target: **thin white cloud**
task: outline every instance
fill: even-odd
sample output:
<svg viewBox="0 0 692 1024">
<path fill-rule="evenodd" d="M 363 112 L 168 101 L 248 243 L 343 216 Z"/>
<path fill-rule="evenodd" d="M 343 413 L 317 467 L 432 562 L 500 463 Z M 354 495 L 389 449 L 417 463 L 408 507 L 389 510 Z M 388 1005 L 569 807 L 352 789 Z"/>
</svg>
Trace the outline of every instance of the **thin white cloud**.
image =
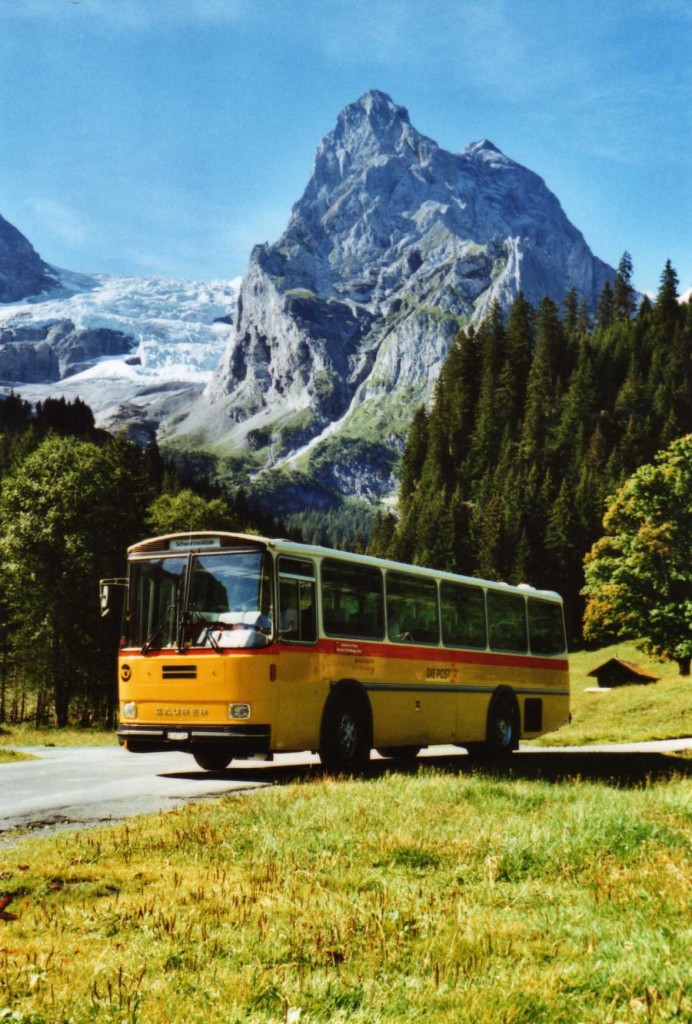
<svg viewBox="0 0 692 1024">
<path fill-rule="evenodd" d="M 223 23 L 234 22 L 251 13 L 251 0 L 164 0 L 160 4 L 154 0 L 3 0 L 0 9 L 0 18 L 25 20 L 36 19 L 47 20 L 83 19 L 82 25 L 102 25 L 119 30 L 142 30 L 159 27 Z"/>
<path fill-rule="evenodd" d="M 544 81 L 555 77 L 555 60 L 542 53 L 529 24 L 523 27 L 511 0 L 428 0 L 424 5 L 418 0 L 320 0 L 320 13 L 312 22 L 317 43 L 330 59 L 343 66 L 372 66 L 387 69 L 409 69 L 412 75 L 430 74 L 430 68 L 439 67 L 443 78 L 455 78 L 467 88 L 489 90 L 506 100 L 520 102 L 541 89 Z"/>
<path fill-rule="evenodd" d="M 78 210 L 66 204 L 44 197 L 32 196 L 25 199 L 24 204 L 34 219 L 44 225 L 45 233 L 61 243 L 76 248 L 80 248 L 91 244 L 96 236 L 96 232 L 85 216 Z"/>
</svg>

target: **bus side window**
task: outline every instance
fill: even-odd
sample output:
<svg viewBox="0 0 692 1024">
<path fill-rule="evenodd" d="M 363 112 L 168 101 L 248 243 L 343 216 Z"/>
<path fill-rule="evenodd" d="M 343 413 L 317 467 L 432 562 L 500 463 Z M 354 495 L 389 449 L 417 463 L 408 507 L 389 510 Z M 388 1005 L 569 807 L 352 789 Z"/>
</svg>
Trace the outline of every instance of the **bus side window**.
<svg viewBox="0 0 692 1024">
<path fill-rule="evenodd" d="M 437 644 L 439 639 L 439 632 L 437 598 L 437 588 L 434 580 L 390 571 L 386 578 L 388 634 L 389 639 L 395 642 Z"/>
<path fill-rule="evenodd" d="M 360 639 L 382 639 L 384 634 L 384 618 L 382 574 L 380 569 L 325 558 L 321 565 L 322 609 L 324 631 L 330 636 L 354 637 Z"/>
<path fill-rule="evenodd" d="M 528 603 L 528 612 L 530 643 L 531 653 L 550 655 L 564 654 L 566 650 L 566 645 L 562 606 L 558 603 L 529 598 Z"/>
<path fill-rule="evenodd" d="M 487 645 L 487 636 L 484 592 L 482 588 L 468 585 L 455 583 L 444 580 L 440 585 L 443 642 L 446 646 L 485 649 Z"/>
<path fill-rule="evenodd" d="M 279 636 L 281 640 L 306 643 L 314 643 L 316 639 L 316 616 L 314 567 L 312 562 L 283 557 L 279 559 Z"/>
<path fill-rule="evenodd" d="M 528 643 L 526 613 L 526 603 L 523 596 L 489 589 L 487 593 L 487 603 L 490 646 L 492 650 L 510 652 L 525 653 L 528 648 Z"/>
</svg>

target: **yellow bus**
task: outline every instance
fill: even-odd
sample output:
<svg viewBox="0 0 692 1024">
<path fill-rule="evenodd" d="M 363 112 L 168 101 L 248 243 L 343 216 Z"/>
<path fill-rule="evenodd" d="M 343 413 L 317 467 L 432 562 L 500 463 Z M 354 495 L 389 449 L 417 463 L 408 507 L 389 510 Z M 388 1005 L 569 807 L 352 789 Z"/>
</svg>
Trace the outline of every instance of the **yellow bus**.
<svg viewBox="0 0 692 1024">
<path fill-rule="evenodd" d="M 204 532 L 151 538 L 128 548 L 128 580 L 102 582 L 102 605 L 107 608 L 111 583 L 124 582 L 128 591 L 119 659 L 119 742 L 132 752 L 184 750 L 205 770 L 223 770 L 233 759 L 300 751 L 316 751 L 329 771 L 354 771 L 368 762 L 372 747 L 384 756 L 416 756 L 422 747 L 453 743 L 477 754 L 506 755 L 517 749 L 520 740 L 558 729 L 569 717 L 569 680 L 562 601 L 556 593 L 483 580 L 284 540 L 242 534 Z"/>
</svg>

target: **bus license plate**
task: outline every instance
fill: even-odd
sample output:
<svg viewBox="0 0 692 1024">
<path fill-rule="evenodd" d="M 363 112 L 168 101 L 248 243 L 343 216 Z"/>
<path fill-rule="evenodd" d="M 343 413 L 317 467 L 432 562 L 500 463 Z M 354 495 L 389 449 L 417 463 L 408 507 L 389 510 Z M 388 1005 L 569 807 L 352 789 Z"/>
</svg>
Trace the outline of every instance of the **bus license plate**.
<svg viewBox="0 0 692 1024">
<path fill-rule="evenodd" d="M 185 741 L 189 739 L 189 732 L 177 731 L 168 731 L 168 739 L 175 741 Z"/>
</svg>

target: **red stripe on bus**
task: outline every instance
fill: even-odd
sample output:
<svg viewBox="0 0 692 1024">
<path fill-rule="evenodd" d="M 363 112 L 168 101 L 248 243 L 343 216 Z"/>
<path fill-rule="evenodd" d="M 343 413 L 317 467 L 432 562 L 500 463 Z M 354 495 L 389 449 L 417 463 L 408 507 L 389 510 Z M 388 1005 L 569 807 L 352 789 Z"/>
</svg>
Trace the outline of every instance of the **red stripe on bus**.
<svg viewBox="0 0 692 1024">
<path fill-rule="evenodd" d="M 523 667 L 568 670 L 568 662 L 566 658 L 556 659 L 532 655 L 511 654 L 411 645 L 405 645 L 330 639 L 320 640 L 316 646 L 320 652 L 344 656 L 390 658 L 406 660 L 414 660 L 515 667 Z"/>
<path fill-rule="evenodd" d="M 275 657 L 283 653 L 321 654 L 346 657 L 394 658 L 398 660 L 459 663 L 512 668 L 524 668 L 567 671 L 569 664 L 567 658 L 552 658 L 529 655 L 467 650 L 344 639 L 319 639 L 315 644 L 276 643 L 263 648 L 227 648 L 219 652 L 213 649 L 190 648 L 181 655 L 186 658 L 215 656 L 220 653 L 225 656 L 244 655 Z M 166 649 L 151 650 L 144 655 L 148 658 L 173 658 L 182 657 L 178 651 Z M 138 648 L 120 650 L 120 657 L 130 657 L 142 654 Z"/>
</svg>

